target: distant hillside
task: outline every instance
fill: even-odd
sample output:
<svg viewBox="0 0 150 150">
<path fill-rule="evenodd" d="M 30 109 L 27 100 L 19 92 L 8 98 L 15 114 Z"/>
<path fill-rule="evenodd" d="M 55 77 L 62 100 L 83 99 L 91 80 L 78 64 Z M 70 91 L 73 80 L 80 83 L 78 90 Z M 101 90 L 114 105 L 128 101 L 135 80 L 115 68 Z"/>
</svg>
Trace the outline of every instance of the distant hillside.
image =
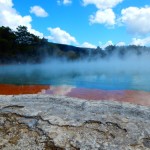
<svg viewBox="0 0 150 150">
<path fill-rule="evenodd" d="M 103 50 L 99 47 L 95 49 L 91 48 L 84 48 L 78 47 L 62 44 L 48 42 L 48 40 L 44 38 L 40 38 L 35 35 L 32 34 L 27 31 L 27 27 L 23 26 L 19 26 L 16 31 L 12 31 L 9 27 L 5 27 L 4 26 L 0 27 L 0 64 L 15 63 L 38 63 L 42 62 L 45 58 L 50 58 L 48 59 L 55 58 L 73 60 L 83 59 L 85 58 L 90 60 L 95 58 L 98 59 L 109 58 L 115 55 L 121 57 L 119 58 L 126 57 L 131 54 L 135 55 L 139 55 L 138 56 L 144 53 L 148 55 L 150 54 L 150 48 L 148 47 L 129 45 L 131 46 L 120 46 L 122 47 L 112 45 L 107 47 Z"/>
</svg>

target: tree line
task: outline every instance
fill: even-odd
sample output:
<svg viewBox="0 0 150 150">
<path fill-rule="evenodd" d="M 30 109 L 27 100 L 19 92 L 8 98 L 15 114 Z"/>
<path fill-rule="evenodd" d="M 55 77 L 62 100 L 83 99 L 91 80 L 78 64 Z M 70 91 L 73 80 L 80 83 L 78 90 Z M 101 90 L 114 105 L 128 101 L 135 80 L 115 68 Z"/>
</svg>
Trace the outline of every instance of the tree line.
<svg viewBox="0 0 150 150">
<path fill-rule="evenodd" d="M 100 47 L 94 48 L 84 48 L 67 45 L 63 44 L 55 43 L 48 42 L 48 40 L 44 38 L 41 38 L 33 34 L 31 34 L 25 26 L 18 26 L 15 32 L 11 28 L 2 26 L 0 28 L 0 64 L 15 63 L 38 63 L 42 62 L 45 58 L 63 58 L 73 61 L 71 60 L 84 59 L 84 58 L 91 59 L 95 59 L 95 58 L 99 59 L 108 58 L 114 55 L 116 55 L 120 57 L 121 58 L 131 54 L 137 55 L 141 55 L 144 53 L 149 54 L 150 50 L 150 47 L 140 46 L 131 45 L 127 46 L 117 46 L 113 45 L 107 46 L 103 51 Z"/>
</svg>

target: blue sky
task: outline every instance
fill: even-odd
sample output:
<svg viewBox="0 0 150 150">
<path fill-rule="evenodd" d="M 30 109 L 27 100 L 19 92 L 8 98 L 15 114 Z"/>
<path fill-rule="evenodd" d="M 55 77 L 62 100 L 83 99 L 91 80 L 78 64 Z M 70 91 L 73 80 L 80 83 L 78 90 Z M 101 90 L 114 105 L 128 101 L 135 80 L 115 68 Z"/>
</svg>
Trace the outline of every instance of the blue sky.
<svg viewBox="0 0 150 150">
<path fill-rule="evenodd" d="M 43 36 L 47 38 L 52 42 L 67 44 L 78 46 L 89 47 L 94 47 L 99 46 L 103 48 L 108 45 L 130 45 L 130 44 L 150 46 L 150 0 L 43 0 L 6 0 L 0 0 L 0 26 L 8 26 L 15 30 L 18 25 L 23 25 L 27 26 L 29 31 L 41 37 Z"/>
</svg>

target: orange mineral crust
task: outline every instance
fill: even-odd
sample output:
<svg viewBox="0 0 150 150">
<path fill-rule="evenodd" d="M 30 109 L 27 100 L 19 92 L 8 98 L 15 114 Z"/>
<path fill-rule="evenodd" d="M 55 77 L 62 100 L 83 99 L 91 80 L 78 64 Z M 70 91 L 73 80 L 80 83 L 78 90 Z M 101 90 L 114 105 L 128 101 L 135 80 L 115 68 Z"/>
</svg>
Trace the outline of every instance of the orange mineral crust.
<svg viewBox="0 0 150 150">
<path fill-rule="evenodd" d="M 3 95 L 12 95 L 27 94 L 34 94 L 41 93 L 44 88 L 45 90 L 50 88 L 50 86 L 36 85 L 22 85 L 24 86 L 20 85 L 11 85 L 1 84 L 0 87 L 0 94 Z"/>
<path fill-rule="evenodd" d="M 10 95 L 29 94 L 46 94 L 61 95 L 79 98 L 90 100 L 113 100 L 123 102 L 128 102 L 141 105 L 150 106 L 150 92 L 141 91 L 129 90 L 107 90 L 93 89 L 81 88 L 77 88 L 73 86 L 64 85 L 60 86 L 54 86 L 36 85 L 14 85 L 0 84 L 0 95 Z"/>
<path fill-rule="evenodd" d="M 77 89 L 72 89 L 72 91 L 66 95 L 73 97 L 81 98 L 91 100 L 113 100 L 123 102 L 128 102 L 143 105 L 150 106 L 150 92 L 139 91 L 129 90 L 111 90 L 113 91 L 107 90 L 99 90 L 89 89 L 79 88 L 75 88 Z"/>
</svg>

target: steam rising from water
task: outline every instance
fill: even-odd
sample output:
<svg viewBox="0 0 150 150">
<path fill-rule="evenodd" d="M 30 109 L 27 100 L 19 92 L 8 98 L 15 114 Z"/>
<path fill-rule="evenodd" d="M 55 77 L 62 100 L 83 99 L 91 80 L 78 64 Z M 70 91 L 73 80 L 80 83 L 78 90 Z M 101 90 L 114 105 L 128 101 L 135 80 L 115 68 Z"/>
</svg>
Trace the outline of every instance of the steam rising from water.
<svg viewBox="0 0 150 150">
<path fill-rule="evenodd" d="M 105 89 L 109 90 L 110 89 L 129 89 L 142 90 L 146 90 L 150 91 L 150 56 L 144 55 L 139 57 L 135 56 L 132 56 L 122 59 L 115 57 L 107 59 L 87 60 L 74 61 L 72 62 L 66 61 L 62 61 L 57 59 L 53 60 L 48 60 L 41 64 L 37 64 L 35 65 L 31 64 L 11 65 L 5 65 L 0 67 L 0 83 L 23 84 L 41 84 L 60 85 L 65 84 L 80 87 L 94 88 Z"/>
</svg>

